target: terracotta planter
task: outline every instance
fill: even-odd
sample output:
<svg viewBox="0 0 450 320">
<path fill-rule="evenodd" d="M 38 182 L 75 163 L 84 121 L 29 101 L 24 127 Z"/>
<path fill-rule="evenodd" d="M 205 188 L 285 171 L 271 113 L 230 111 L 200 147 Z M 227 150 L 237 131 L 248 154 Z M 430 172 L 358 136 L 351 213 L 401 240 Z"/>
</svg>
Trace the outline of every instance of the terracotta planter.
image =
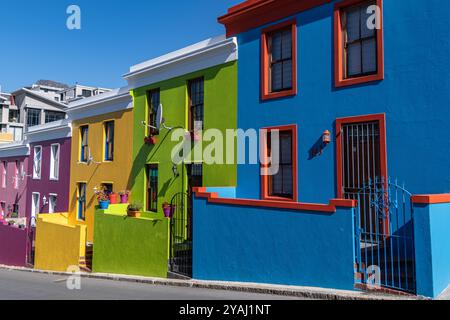
<svg viewBox="0 0 450 320">
<path fill-rule="evenodd" d="M 118 195 L 116 193 L 112 193 L 109 195 L 110 203 L 111 204 L 117 204 L 118 202 Z"/>
<path fill-rule="evenodd" d="M 139 218 L 141 217 L 141 212 L 139 211 L 134 211 L 128 210 L 127 213 L 128 217 Z"/>
<path fill-rule="evenodd" d="M 146 143 L 144 144 L 152 145 L 156 145 L 157 141 L 157 138 L 155 136 L 151 136 L 149 137 L 145 137 L 144 142 Z"/>
</svg>

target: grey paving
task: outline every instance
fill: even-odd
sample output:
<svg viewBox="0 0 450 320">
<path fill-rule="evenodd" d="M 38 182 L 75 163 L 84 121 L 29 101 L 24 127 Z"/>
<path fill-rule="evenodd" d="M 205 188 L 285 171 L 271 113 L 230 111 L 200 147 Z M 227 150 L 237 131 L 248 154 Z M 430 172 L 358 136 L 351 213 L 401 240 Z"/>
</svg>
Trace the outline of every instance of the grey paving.
<svg viewBox="0 0 450 320">
<path fill-rule="evenodd" d="M 275 300 L 298 299 L 293 297 L 285 297 L 277 295 L 261 294 L 219 290 L 196 288 L 163 286 L 139 283 L 85 278 L 81 278 L 81 290 L 71 290 L 67 289 L 67 276 L 63 276 L 24 272 L 12 270 L 0 270 L 0 300 Z"/>
</svg>

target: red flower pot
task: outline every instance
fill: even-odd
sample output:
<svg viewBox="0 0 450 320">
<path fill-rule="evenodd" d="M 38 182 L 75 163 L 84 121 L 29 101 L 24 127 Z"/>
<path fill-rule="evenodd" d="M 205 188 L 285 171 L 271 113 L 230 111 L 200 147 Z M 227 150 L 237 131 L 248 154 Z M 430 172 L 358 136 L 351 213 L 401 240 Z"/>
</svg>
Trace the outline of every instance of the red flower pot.
<svg viewBox="0 0 450 320">
<path fill-rule="evenodd" d="M 112 192 L 109 196 L 110 202 L 110 204 L 117 204 L 118 202 L 118 198 L 117 194 L 113 193 Z"/>
<path fill-rule="evenodd" d="M 149 137 L 145 137 L 144 142 L 146 143 L 144 144 L 152 145 L 156 145 L 157 141 L 157 138 L 155 136 L 151 136 Z"/>
</svg>

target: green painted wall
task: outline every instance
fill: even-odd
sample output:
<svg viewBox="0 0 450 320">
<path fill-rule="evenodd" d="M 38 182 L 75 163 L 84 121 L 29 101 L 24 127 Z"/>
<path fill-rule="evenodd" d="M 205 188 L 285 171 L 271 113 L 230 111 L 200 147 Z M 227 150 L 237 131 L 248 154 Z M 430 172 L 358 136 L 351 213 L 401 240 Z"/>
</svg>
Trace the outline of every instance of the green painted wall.
<svg viewBox="0 0 450 320">
<path fill-rule="evenodd" d="M 94 241 L 93 272 L 119 274 L 147 276 L 165 278 L 167 277 L 167 272 L 169 249 L 169 220 L 158 215 L 149 213 L 143 213 L 142 219 L 130 218 L 126 216 L 126 211 L 127 205 L 111 205 L 108 210 L 96 210 L 95 215 Z"/>
<path fill-rule="evenodd" d="M 151 163 L 159 165 L 158 198 L 158 212 L 162 213 L 161 204 L 166 201 L 170 202 L 174 195 L 181 192 L 185 192 L 187 184 L 186 170 L 184 165 L 178 165 L 180 176 L 175 179 L 172 169 L 171 151 L 179 142 L 171 142 L 171 134 L 168 130 L 162 129 L 157 137 L 158 142 L 155 146 L 147 145 L 143 142 L 148 130 L 140 123 L 147 119 L 148 109 L 147 92 L 153 89 L 160 88 L 160 99 L 164 109 L 164 116 L 167 126 L 188 128 L 188 81 L 200 77 L 204 77 L 204 124 L 205 130 L 212 128 L 219 129 L 225 137 L 226 129 L 236 129 L 237 125 L 237 61 L 225 64 L 186 75 L 158 83 L 152 84 L 132 91 L 134 102 L 133 162 L 130 180 L 132 187 L 132 199 L 145 205 L 146 199 L 146 180 L 145 165 Z M 237 165 L 203 165 L 203 186 L 208 187 L 229 187 L 236 186 L 237 174 Z M 203 147 L 208 146 L 210 142 L 203 142 Z M 236 159 L 236 145 L 234 153 Z M 226 157 L 224 153 L 224 164 Z"/>
</svg>

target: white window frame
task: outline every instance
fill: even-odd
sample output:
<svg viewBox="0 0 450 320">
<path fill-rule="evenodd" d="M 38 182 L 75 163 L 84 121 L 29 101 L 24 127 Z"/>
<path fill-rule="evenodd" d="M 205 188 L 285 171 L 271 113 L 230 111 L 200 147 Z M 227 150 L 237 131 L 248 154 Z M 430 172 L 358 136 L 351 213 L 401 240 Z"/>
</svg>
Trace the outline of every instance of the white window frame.
<svg viewBox="0 0 450 320">
<path fill-rule="evenodd" d="M 5 218 L 6 214 L 6 202 L 2 201 L 0 203 L 0 218 Z"/>
<path fill-rule="evenodd" d="M 51 144 L 50 153 L 50 170 L 49 179 L 53 181 L 57 181 L 59 180 L 60 166 L 61 159 L 60 158 L 60 149 L 61 147 L 59 143 L 54 143 L 56 144 Z M 57 158 L 58 160 L 57 165 L 56 176 L 54 176 L 55 170 L 55 160 L 53 156 L 53 149 L 56 145 L 57 149 Z"/>
<path fill-rule="evenodd" d="M 7 172 L 8 162 L 4 161 L 2 161 L 2 170 L 1 175 L 2 173 L 1 182 L 1 186 L 2 188 L 6 188 L 7 186 Z"/>
<path fill-rule="evenodd" d="M 20 167 L 20 162 L 21 161 L 17 160 L 14 163 L 15 167 L 14 178 L 14 189 L 19 189 L 19 185 Z"/>
<path fill-rule="evenodd" d="M 55 209 L 57 204 L 58 196 L 57 194 L 51 193 L 49 194 L 48 213 L 55 213 Z M 53 198 L 55 199 L 55 203 L 52 207 L 52 204 L 51 199 Z"/>
<path fill-rule="evenodd" d="M 42 146 L 35 146 L 33 150 L 34 150 L 33 159 L 33 179 L 36 180 L 40 180 L 42 176 L 42 150 L 43 150 Z M 35 151 L 39 149 L 40 150 L 39 154 L 40 154 L 39 164 L 40 166 L 39 171 L 39 175 L 37 175 L 36 170 L 36 154 L 38 153 Z"/>
<path fill-rule="evenodd" d="M 36 192 L 33 192 L 32 194 L 32 198 L 31 215 L 30 220 L 31 218 L 31 225 L 32 227 L 36 226 L 37 215 L 41 212 L 39 212 L 40 204 L 40 193 Z M 36 212 L 33 212 L 34 204 L 35 206 L 34 200 L 34 196 L 36 195 L 38 196 L 37 207 L 35 208 L 36 210 Z"/>
</svg>

